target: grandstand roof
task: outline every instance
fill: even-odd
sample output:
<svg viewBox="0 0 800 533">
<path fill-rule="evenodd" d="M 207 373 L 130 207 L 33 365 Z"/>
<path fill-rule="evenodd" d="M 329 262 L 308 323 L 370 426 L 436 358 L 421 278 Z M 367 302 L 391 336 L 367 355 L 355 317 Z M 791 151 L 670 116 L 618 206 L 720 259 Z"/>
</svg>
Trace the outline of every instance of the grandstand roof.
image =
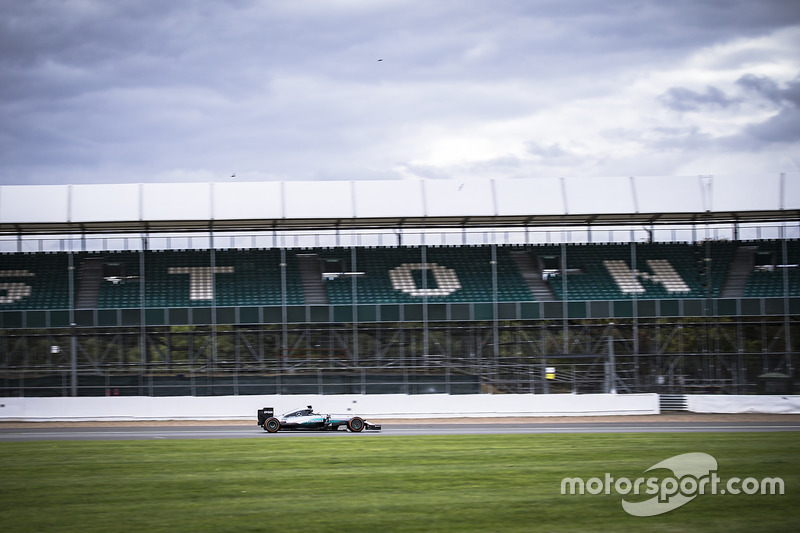
<svg viewBox="0 0 800 533">
<path fill-rule="evenodd" d="M 0 187 L 0 233 L 11 234 L 26 233 L 51 234 L 82 232 L 89 233 L 273 230 L 356 228 L 396 228 L 667 224 L 782 221 L 800 219 L 800 181 L 778 175 L 753 177 L 717 176 L 504 179 L 492 180 L 451 180 L 321 181 L 190 183 L 98 184 Z"/>
</svg>

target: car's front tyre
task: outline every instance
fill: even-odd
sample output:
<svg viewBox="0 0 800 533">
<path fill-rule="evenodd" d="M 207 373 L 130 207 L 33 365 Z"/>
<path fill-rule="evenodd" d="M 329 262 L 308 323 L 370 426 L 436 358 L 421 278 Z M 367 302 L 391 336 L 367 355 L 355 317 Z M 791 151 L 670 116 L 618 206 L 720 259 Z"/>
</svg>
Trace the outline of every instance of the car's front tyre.
<svg viewBox="0 0 800 533">
<path fill-rule="evenodd" d="M 361 432 L 364 428 L 365 424 L 363 420 L 359 417 L 354 417 L 348 421 L 347 426 L 350 431 L 355 432 Z"/>
<path fill-rule="evenodd" d="M 277 432 L 280 428 L 280 422 L 277 418 L 271 417 L 266 420 L 264 424 L 264 429 L 268 432 L 273 433 Z"/>
</svg>

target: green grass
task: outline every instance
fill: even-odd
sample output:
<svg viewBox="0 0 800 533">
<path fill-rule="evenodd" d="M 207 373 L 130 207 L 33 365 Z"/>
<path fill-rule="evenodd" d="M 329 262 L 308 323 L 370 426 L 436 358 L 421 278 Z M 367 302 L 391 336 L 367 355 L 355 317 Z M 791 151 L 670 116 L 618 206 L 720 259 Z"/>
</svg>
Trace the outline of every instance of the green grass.
<svg viewBox="0 0 800 533">
<path fill-rule="evenodd" d="M 4 531 L 386 531 L 797 531 L 800 479 L 798 433 L 784 433 L 676 434 L 566 434 L 400 437 L 351 435 L 334 438 L 263 438 L 240 440 L 214 440 L 0 443 L 0 528 Z M 718 459 L 720 478 L 781 476 L 787 489 L 784 496 L 702 495 L 681 508 L 655 517 L 635 518 L 622 511 L 620 495 L 560 495 L 562 477 L 602 477 L 607 471 L 616 477 L 640 478 L 648 467 L 673 455 L 697 451 L 709 453 Z"/>
</svg>

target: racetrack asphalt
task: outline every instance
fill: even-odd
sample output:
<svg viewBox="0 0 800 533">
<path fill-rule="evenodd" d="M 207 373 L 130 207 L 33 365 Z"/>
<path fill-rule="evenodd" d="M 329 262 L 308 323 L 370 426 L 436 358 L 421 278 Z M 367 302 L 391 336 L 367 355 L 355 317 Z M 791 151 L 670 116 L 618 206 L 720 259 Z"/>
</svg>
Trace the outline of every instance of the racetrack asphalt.
<svg viewBox="0 0 800 533">
<path fill-rule="evenodd" d="M 310 437 L 355 438 L 370 436 L 397 436 L 505 434 L 578 433 L 647 433 L 800 431 L 800 415 L 703 415 L 681 414 L 669 415 L 610 417 L 586 417 L 490 419 L 384 420 L 370 420 L 383 426 L 381 431 L 366 431 L 356 434 L 345 431 L 283 431 L 273 434 L 266 433 L 252 421 L 161 422 L 149 421 L 134 422 L 16 423 L 0 423 L 0 442 L 43 441 L 214 439 Z"/>
</svg>

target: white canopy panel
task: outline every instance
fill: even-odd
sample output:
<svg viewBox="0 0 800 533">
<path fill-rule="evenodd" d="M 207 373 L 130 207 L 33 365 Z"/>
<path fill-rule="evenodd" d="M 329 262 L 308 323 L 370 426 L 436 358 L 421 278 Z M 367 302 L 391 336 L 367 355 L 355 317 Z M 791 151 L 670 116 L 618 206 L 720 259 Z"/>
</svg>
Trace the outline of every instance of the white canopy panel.
<svg viewBox="0 0 800 533">
<path fill-rule="evenodd" d="M 391 181 L 353 181 L 354 197 L 355 202 L 353 216 L 361 218 L 384 218 L 425 217 L 425 212 L 423 198 L 423 182 L 412 182 L 403 180 Z"/>
<path fill-rule="evenodd" d="M 127 184 L 105 185 L 75 185 L 68 189 L 71 193 L 68 220 L 80 220 L 86 222 L 101 222 L 120 219 L 135 220 L 140 218 L 139 186 L 135 184 Z M 104 200 L 98 202 L 98 198 Z"/>
<path fill-rule="evenodd" d="M 564 181 L 564 198 L 566 212 L 572 214 L 583 213 L 606 214 L 636 213 L 636 207 L 632 191 L 632 179 L 625 177 L 616 177 L 603 179 L 581 178 L 575 178 Z"/>
<path fill-rule="evenodd" d="M 36 223 L 49 222 L 58 223 L 65 222 L 69 217 L 69 188 L 65 186 L 2 186 L 0 190 L 0 223 Z"/>
<path fill-rule="evenodd" d="M 174 220 L 189 220 L 210 219 L 212 214 L 211 209 L 211 185 L 206 183 L 188 183 L 184 184 L 162 183 L 145 184 L 141 187 L 140 198 L 141 211 L 140 220 L 149 221 Z M 81 222 L 79 219 L 74 222 Z"/>
<path fill-rule="evenodd" d="M 427 217 L 486 217 L 496 216 L 493 188 L 493 181 L 485 181 L 467 180 L 463 181 L 453 180 L 431 180 L 422 182 L 424 191 L 425 213 Z"/>
<path fill-rule="evenodd" d="M 640 212 L 657 213 L 702 213 L 707 211 L 704 205 L 703 186 L 705 178 L 694 176 L 679 176 L 666 179 L 653 177 L 635 178 L 637 207 Z"/>
<path fill-rule="evenodd" d="M 562 180 L 557 178 L 501 180 L 495 181 L 495 191 L 498 210 L 498 214 L 502 216 L 521 216 L 534 214 L 543 216 L 562 215 L 567 212 L 564 203 L 562 187 Z"/>
<path fill-rule="evenodd" d="M 251 182 L 240 182 L 236 183 L 214 183 L 213 188 L 213 205 L 210 219 L 278 219 L 284 216 L 282 201 L 283 194 L 281 182 L 269 182 L 265 183 Z M 242 201 L 243 197 L 249 201 Z"/>
<path fill-rule="evenodd" d="M 168 183 L 32 186 L 0 186 L 0 229 L 3 233 L 78 231 L 107 232 L 124 231 L 239 230 L 277 228 L 282 229 L 312 229 L 340 227 L 401 227 L 662 223 L 690 223 L 696 221 L 757 221 L 797 219 L 800 208 L 800 173 L 790 175 L 569 178 L 478 180 L 296 181 L 284 182 Z"/>
<path fill-rule="evenodd" d="M 800 176 L 796 176 L 792 179 L 781 180 L 780 175 L 760 175 L 748 180 L 736 180 L 728 176 L 713 177 L 713 192 L 708 210 L 734 211 L 739 209 L 742 204 L 746 203 L 751 210 L 768 210 L 782 207 L 782 180 L 785 185 L 797 182 Z M 795 207 L 800 203 L 800 193 L 793 196 L 786 196 L 784 200 L 791 200 Z M 798 188 L 794 187 L 796 194 Z"/>
</svg>

